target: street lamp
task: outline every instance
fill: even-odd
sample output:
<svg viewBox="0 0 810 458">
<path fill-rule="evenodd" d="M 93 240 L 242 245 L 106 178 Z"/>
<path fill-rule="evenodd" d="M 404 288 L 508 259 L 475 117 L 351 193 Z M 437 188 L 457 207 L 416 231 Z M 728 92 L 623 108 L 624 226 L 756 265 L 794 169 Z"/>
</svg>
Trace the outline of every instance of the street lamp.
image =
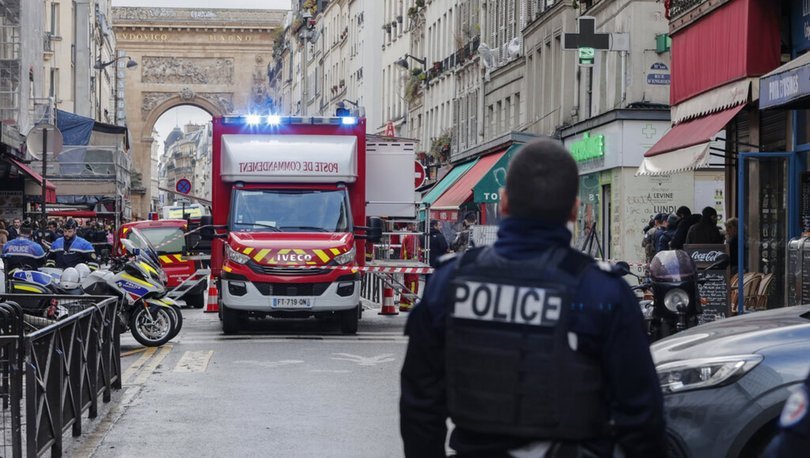
<svg viewBox="0 0 810 458">
<path fill-rule="evenodd" d="M 138 64 L 135 60 L 128 56 L 120 56 L 107 62 L 102 62 L 100 58 L 94 64 L 93 68 L 99 71 L 98 83 L 97 114 L 98 121 L 101 121 L 101 71 L 121 59 L 127 58 L 126 68 L 129 69 L 135 68 Z M 116 111 L 115 116 L 117 119 L 117 94 L 116 97 L 116 107 L 114 108 Z M 116 87 L 115 89 L 117 93 L 117 70 L 116 73 L 115 83 Z"/>
<path fill-rule="evenodd" d="M 409 54 L 405 54 L 405 56 L 395 61 L 395 65 L 399 66 L 405 69 L 409 69 L 409 65 L 406 58 L 411 58 L 424 67 L 426 67 L 426 62 L 427 62 L 426 58 L 420 59 Z"/>
</svg>

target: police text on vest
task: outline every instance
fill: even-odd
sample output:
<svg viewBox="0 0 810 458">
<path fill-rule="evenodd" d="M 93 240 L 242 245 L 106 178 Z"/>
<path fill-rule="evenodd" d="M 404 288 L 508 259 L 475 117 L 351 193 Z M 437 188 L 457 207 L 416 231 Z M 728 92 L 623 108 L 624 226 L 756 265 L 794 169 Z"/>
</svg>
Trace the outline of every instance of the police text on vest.
<svg viewBox="0 0 810 458">
<path fill-rule="evenodd" d="M 456 286 L 454 317 L 458 318 L 542 326 L 554 326 L 559 321 L 562 305 L 562 299 L 559 295 L 553 294 L 548 290 L 534 287 L 484 283 L 468 281 Z"/>
</svg>

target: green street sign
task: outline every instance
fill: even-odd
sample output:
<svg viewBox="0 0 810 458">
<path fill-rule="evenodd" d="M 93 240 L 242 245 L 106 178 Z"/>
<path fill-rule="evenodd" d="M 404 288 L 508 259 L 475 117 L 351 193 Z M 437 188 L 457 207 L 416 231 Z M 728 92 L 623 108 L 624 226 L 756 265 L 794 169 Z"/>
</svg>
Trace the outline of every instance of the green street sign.
<svg viewBox="0 0 810 458">
<path fill-rule="evenodd" d="M 581 48 L 578 48 L 578 57 L 580 66 L 593 66 L 595 59 L 595 49 L 590 47 L 585 47 Z"/>
<path fill-rule="evenodd" d="M 581 162 L 597 158 L 603 157 L 605 152 L 604 141 L 604 135 L 599 135 L 591 136 L 590 133 L 585 133 L 581 140 L 571 143 L 570 150 L 572 155 L 577 162 Z"/>
</svg>

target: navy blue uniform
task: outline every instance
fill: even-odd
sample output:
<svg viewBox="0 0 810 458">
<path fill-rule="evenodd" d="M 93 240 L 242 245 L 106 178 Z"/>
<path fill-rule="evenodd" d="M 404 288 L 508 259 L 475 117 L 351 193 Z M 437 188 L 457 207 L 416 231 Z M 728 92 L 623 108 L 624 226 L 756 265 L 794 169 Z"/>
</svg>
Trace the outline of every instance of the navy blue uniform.
<svg viewBox="0 0 810 458">
<path fill-rule="evenodd" d="M 75 235 L 72 239 L 67 240 L 63 237 L 58 238 L 52 245 L 48 257 L 55 261 L 55 267 L 65 269 L 63 268 L 74 267 L 81 263 L 92 264 L 96 262 L 95 250 L 92 244 L 83 238 Z"/>
<path fill-rule="evenodd" d="M 45 253 L 41 245 L 33 241 L 27 237 L 18 237 L 4 244 L 2 252 L 2 255 L 6 263 L 6 271 L 8 272 L 16 268 L 30 268 L 34 269 L 41 266 L 45 257 Z"/>
<path fill-rule="evenodd" d="M 628 286 L 617 274 L 604 271 L 595 263 L 585 269 L 578 293 L 573 302 L 578 305 L 576 313 L 569 314 L 569 323 L 561 324 L 577 335 L 578 351 L 598 361 L 604 374 L 605 409 L 611 421 L 612 434 L 584 445 L 598 456 L 611 456 L 616 442 L 628 457 L 662 456 L 664 452 L 663 400 L 658 378 L 653 365 L 637 299 Z M 445 328 L 449 306 L 446 294 L 454 273 L 455 263 L 450 261 L 437 270 L 426 287 L 422 301 L 411 311 L 406 327 L 409 342 L 401 377 L 401 429 L 406 457 L 445 457 L 446 421 L 448 417 L 444 358 Z M 564 226 L 511 217 L 501 223 L 495 248 L 496 253 L 508 259 L 521 260 L 534 258 L 552 246 L 570 246 L 571 234 Z M 455 428 L 450 439 L 450 446 L 461 456 L 508 456 L 509 451 L 526 446 L 535 441 L 519 437 L 479 433 Z"/>
<path fill-rule="evenodd" d="M 803 385 L 791 395 L 786 403 L 780 418 L 780 434 L 772 441 L 765 454 L 765 458 L 793 458 L 806 457 L 810 451 L 810 416 L 807 411 L 810 407 L 810 374 Z"/>
</svg>

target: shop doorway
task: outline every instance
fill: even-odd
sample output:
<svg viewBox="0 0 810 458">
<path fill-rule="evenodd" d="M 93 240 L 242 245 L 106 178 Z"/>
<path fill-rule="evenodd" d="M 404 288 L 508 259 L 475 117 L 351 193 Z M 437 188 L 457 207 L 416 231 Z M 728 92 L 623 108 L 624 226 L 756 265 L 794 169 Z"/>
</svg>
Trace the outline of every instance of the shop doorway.
<svg viewBox="0 0 810 458">
<path fill-rule="evenodd" d="M 773 153 L 747 152 L 739 154 L 738 173 L 738 239 L 736 249 L 738 254 L 736 272 L 740 272 L 737 283 L 736 306 L 738 315 L 753 309 L 782 307 L 786 305 L 786 272 L 788 240 L 795 235 L 797 201 L 792 190 L 796 189 L 796 157 L 794 153 L 779 152 Z"/>
</svg>

